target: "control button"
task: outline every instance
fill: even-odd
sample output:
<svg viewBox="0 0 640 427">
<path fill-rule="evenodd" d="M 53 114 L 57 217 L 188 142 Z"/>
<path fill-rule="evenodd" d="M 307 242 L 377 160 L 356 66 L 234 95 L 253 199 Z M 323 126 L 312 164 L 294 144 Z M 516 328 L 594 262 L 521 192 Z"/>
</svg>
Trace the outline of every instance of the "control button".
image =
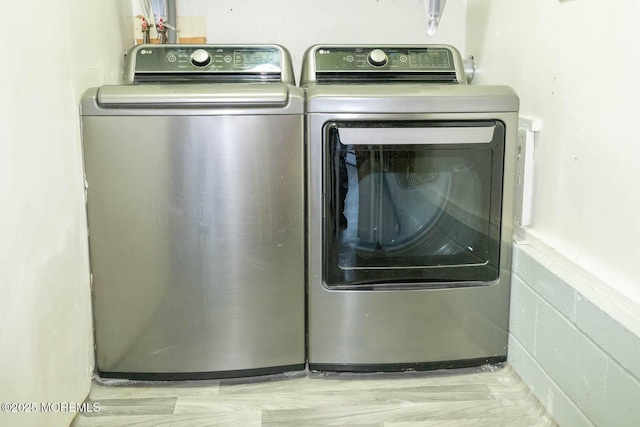
<svg viewBox="0 0 640 427">
<path fill-rule="evenodd" d="M 230 63 L 232 61 L 232 57 L 230 55 L 226 55 L 225 57 L 224 55 L 224 62 L 226 63 Z"/>
<path fill-rule="evenodd" d="M 400 57 L 400 61 L 404 63 L 408 61 L 408 57 L 405 55 L 401 55 Z"/>
<path fill-rule="evenodd" d="M 177 58 L 175 54 L 171 53 L 167 56 L 167 61 L 171 63 L 172 63 L 176 62 Z"/>
<path fill-rule="evenodd" d="M 370 65 L 377 67 L 384 66 L 388 61 L 387 54 L 383 50 L 379 49 L 373 49 L 369 54 L 367 58 Z"/>
<path fill-rule="evenodd" d="M 191 62 L 194 66 L 203 67 L 207 65 L 211 62 L 211 56 L 206 50 L 202 49 L 197 49 L 192 53 L 190 58 Z"/>
<path fill-rule="evenodd" d="M 351 63 L 351 61 L 352 63 L 355 59 L 353 55 L 349 55 L 346 57 L 346 61 Z"/>
</svg>

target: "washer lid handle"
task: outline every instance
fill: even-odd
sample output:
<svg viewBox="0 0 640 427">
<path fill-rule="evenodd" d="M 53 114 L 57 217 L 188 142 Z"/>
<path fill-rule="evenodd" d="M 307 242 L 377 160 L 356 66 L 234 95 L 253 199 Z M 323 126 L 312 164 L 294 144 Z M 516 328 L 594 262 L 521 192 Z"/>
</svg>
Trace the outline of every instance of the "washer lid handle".
<svg viewBox="0 0 640 427">
<path fill-rule="evenodd" d="M 124 85 L 102 86 L 98 91 L 97 98 L 98 104 L 106 108 L 113 108 L 120 106 L 134 107 L 139 106 L 174 106 L 229 107 L 233 108 L 254 107 L 283 107 L 287 105 L 289 98 L 289 85 L 277 84 L 259 85 L 251 84 L 215 85 L 193 84 L 146 84 L 144 85 Z"/>
</svg>

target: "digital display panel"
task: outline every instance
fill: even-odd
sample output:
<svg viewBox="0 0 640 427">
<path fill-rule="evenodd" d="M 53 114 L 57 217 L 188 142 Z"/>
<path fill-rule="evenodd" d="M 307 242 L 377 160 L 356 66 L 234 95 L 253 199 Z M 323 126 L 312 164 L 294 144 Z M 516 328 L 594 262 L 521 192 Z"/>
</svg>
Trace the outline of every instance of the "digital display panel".
<svg viewBox="0 0 640 427">
<path fill-rule="evenodd" d="M 409 60 L 411 68 L 422 69 L 453 69 L 453 66 L 450 54 L 448 50 L 440 49 L 429 49 L 425 50 L 409 50 Z"/>
<path fill-rule="evenodd" d="M 234 69 L 249 70 L 261 66 L 279 67 L 279 58 L 278 51 L 274 50 L 239 49 L 234 51 Z"/>
</svg>

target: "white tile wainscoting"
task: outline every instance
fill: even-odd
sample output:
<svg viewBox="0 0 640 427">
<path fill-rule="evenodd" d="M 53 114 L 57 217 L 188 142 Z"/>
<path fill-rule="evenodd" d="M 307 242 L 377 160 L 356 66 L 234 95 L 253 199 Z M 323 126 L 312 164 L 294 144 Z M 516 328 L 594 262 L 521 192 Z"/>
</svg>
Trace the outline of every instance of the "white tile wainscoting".
<svg viewBox="0 0 640 427">
<path fill-rule="evenodd" d="M 602 304 L 596 305 L 590 282 L 554 260 L 532 246 L 516 244 L 514 248 L 509 351 L 508 359 L 510 363 L 562 427 L 603 426 L 627 427 L 640 426 L 640 337 L 610 314 L 601 308 Z"/>
</svg>

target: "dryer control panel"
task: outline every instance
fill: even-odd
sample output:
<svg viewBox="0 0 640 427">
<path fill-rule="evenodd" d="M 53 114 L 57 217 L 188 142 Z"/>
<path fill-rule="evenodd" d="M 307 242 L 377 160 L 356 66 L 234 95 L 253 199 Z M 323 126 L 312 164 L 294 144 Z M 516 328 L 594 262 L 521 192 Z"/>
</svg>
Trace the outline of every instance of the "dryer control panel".
<svg viewBox="0 0 640 427">
<path fill-rule="evenodd" d="M 365 70 L 444 71 L 455 71 L 452 51 L 443 47 L 409 48 L 377 48 L 373 49 L 364 47 L 339 47 L 331 48 L 319 48 L 315 53 L 316 71 L 342 71 Z"/>
<path fill-rule="evenodd" d="M 464 72 L 464 65 L 459 53 L 456 49 L 448 45 L 362 45 L 358 46 L 346 45 L 316 45 L 307 50 L 303 64 L 301 85 L 330 83 L 334 84 L 347 83 L 395 83 L 410 82 L 452 84 L 467 84 Z"/>
</svg>

